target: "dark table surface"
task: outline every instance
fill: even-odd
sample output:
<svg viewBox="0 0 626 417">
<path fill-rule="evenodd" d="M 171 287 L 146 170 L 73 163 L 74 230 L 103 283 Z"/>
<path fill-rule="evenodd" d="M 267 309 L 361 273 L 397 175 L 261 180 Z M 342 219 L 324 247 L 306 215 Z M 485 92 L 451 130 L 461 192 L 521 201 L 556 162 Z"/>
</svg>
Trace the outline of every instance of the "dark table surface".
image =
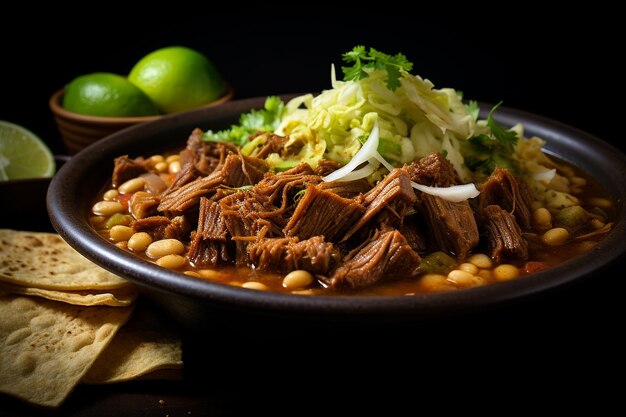
<svg viewBox="0 0 626 417">
<path fill-rule="evenodd" d="M 164 416 L 234 415 L 267 413 L 312 414 L 374 412 L 408 408 L 414 415 L 426 405 L 437 405 L 443 411 L 457 405 L 483 410 L 494 406 L 487 400 L 495 395 L 517 409 L 531 408 L 535 400 L 559 401 L 561 389 L 566 388 L 568 405 L 594 403 L 597 411 L 612 402 L 605 375 L 614 373 L 623 350 L 623 275 L 625 259 L 596 275 L 538 297 L 486 311 L 423 322 L 364 326 L 303 323 L 298 328 L 281 326 L 268 319 L 266 327 L 250 332 L 218 322 L 211 333 L 183 332 L 185 363 L 182 381 L 146 381 L 107 386 L 79 386 L 61 409 L 55 412 L 38 410 L 0 395 L 0 416 L 60 415 L 67 416 L 121 415 Z M 394 9 L 377 13 L 373 20 L 363 13 L 339 9 L 325 25 L 327 12 L 296 8 L 288 12 L 249 10 L 235 21 L 217 13 L 176 19 L 169 16 L 145 22 L 119 22 L 115 30 L 99 30 L 112 25 L 107 15 L 79 26 L 48 23 L 39 29 L 52 35 L 32 41 L 17 38 L 0 26 L 4 55 L 20 65 L 1 65 L 0 118 L 26 126 L 45 140 L 57 154 L 65 153 L 46 103 L 50 94 L 77 75 L 97 71 L 127 72 L 136 60 L 153 49 L 179 43 L 205 52 L 216 64 L 240 98 L 329 88 L 330 64 L 340 65 L 339 55 L 359 42 L 393 53 L 402 51 L 415 63 L 414 72 L 429 78 L 438 86 L 454 86 L 468 97 L 489 102 L 504 101 L 505 105 L 541 114 L 584 129 L 622 149 L 622 105 L 609 105 L 608 99 L 620 94 L 621 76 L 615 56 L 598 47 L 616 38 L 618 26 L 611 24 L 611 13 L 597 16 L 587 10 L 585 21 L 605 21 L 601 26 L 585 25 L 575 19 L 555 19 L 549 16 L 513 19 L 507 14 L 503 26 L 485 18 L 441 18 L 436 15 L 415 16 Z M 46 230 L 50 228 L 45 212 L 35 217 L 0 218 L 0 227 Z M 591 390 L 603 392 L 602 401 L 592 401 Z M 2 205 L 11 200 L 7 194 L 1 196 Z M 296 15 L 301 19 L 298 24 L 290 23 Z"/>
</svg>

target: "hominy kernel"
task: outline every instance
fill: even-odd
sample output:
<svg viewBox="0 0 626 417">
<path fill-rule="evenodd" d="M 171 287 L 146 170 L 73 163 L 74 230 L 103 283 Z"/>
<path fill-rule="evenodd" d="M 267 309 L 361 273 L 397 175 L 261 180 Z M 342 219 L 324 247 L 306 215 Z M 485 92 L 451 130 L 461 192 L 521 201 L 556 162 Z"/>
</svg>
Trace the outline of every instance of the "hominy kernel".
<svg viewBox="0 0 626 417">
<path fill-rule="evenodd" d="M 517 278 L 520 274 L 519 269 L 513 265 L 509 264 L 502 264 L 493 269 L 493 277 L 498 280 L 502 281 L 511 280 Z"/>
<path fill-rule="evenodd" d="M 554 228 L 549 230 L 542 235 L 541 239 L 546 245 L 556 246 L 564 244 L 569 238 L 569 232 L 564 228 Z"/>
<path fill-rule="evenodd" d="M 458 269 L 469 273 L 473 275 L 476 275 L 479 271 L 478 267 L 472 263 L 466 262 L 467 263 L 463 263 L 458 266 Z"/>
<path fill-rule="evenodd" d="M 144 186 L 146 181 L 143 177 L 138 177 L 129 180 L 120 185 L 118 188 L 119 193 L 124 194 L 130 194 L 144 189 Z"/>
<path fill-rule="evenodd" d="M 157 165 L 156 164 L 164 161 L 165 159 L 162 155 L 158 155 L 158 154 L 150 157 L 149 160 L 153 165 Z"/>
<path fill-rule="evenodd" d="M 111 190 L 108 190 L 104 193 L 103 198 L 106 201 L 113 201 L 118 197 L 119 193 L 118 191 L 114 189 L 109 189 Z"/>
<path fill-rule="evenodd" d="M 115 242 L 115 246 L 122 249 L 127 249 L 127 242 L 125 241 L 121 241 L 116 243 Z"/>
<path fill-rule="evenodd" d="M 587 201 L 589 205 L 594 206 L 601 208 L 608 208 L 612 207 L 612 203 L 610 200 L 603 198 L 591 198 L 587 200 Z"/>
<path fill-rule="evenodd" d="M 168 170 L 168 166 L 170 166 L 165 162 L 158 162 L 154 167 L 157 172 L 162 173 L 166 172 Z"/>
<path fill-rule="evenodd" d="M 167 269 L 178 269 L 185 265 L 186 262 L 186 258 L 180 255 L 176 254 L 170 254 L 162 257 L 156 260 L 157 265 Z"/>
<path fill-rule="evenodd" d="M 164 240 L 159 240 L 152 243 L 148 246 L 145 252 L 148 257 L 153 258 L 160 258 L 172 254 L 179 254 L 184 251 L 184 247 L 183 243 L 176 239 L 162 239 Z"/>
<path fill-rule="evenodd" d="M 598 219 L 595 219 L 595 218 L 591 220 L 591 226 L 595 229 L 600 229 L 605 226 L 605 223 Z"/>
<path fill-rule="evenodd" d="M 128 240 L 128 248 L 135 252 L 141 252 L 145 250 L 153 241 L 152 237 L 146 232 L 137 232 L 132 235 Z"/>
<path fill-rule="evenodd" d="M 110 239 L 116 242 L 124 241 L 128 241 L 134 233 L 133 229 L 127 226 L 121 225 L 116 225 L 110 228 L 109 235 Z"/>
<path fill-rule="evenodd" d="M 482 278 L 489 281 L 493 279 L 493 272 L 487 269 L 482 269 L 477 275 Z"/>
<path fill-rule="evenodd" d="M 309 272 L 304 270 L 294 270 L 287 274 L 283 279 L 282 286 L 287 289 L 298 289 L 303 288 L 308 286 L 312 283 L 314 279 L 313 275 Z"/>
<path fill-rule="evenodd" d="M 176 154 L 168 156 L 165 160 L 168 164 L 175 161 L 179 161 L 180 157 L 180 155 L 179 154 Z"/>
<path fill-rule="evenodd" d="M 587 184 L 587 180 L 586 179 L 582 177 L 575 176 L 570 178 L 570 183 L 574 186 L 583 186 Z"/>
<path fill-rule="evenodd" d="M 585 252 L 590 250 L 597 246 L 598 242 L 594 241 L 583 241 L 578 244 L 578 247 L 580 251 Z"/>
<path fill-rule="evenodd" d="M 174 161 L 170 163 L 169 162 L 168 171 L 171 174 L 175 174 L 179 172 L 181 168 L 180 162 L 178 161 Z"/>
<path fill-rule="evenodd" d="M 447 286 L 448 288 L 451 284 L 447 281 L 446 276 L 439 274 L 431 273 L 427 273 L 422 275 L 419 281 L 420 285 L 427 290 L 432 291 L 437 291 Z"/>
<path fill-rule="evenodd" d="M 95 225 L 99 225 L 102 223 L 106 220 L 106 217 L 102 216 L 91 216 L 89 219 L 91 223 Z"/>
<path fill-rule="evenodd" d="M 539 208 L 540 208 L 544 207 L 544 203 L 540 201 L 533 201 L 531 204 L 531 208 L 533 211 Z"/>
<path fill-rule="evenodd" d="M 539 229 L 546 229 L 551 227 L 552 223 L 552 216 L 549 210 L 545 208 L 539 208 L 534 210 L 532 215 L 535 226 Z"/>
<path fill-rule="evenodd" d="M 190 276 L 197 278 L 201 278 L 201 275 L 194 271 L 185 271 L 184 274 Z"/>
<path fill-rule="evenodd" d="M 466 286 L 471 285 L 474 281 L 474 275 L 468 272 L 461 270 L 456 269 L 450 272 L 447 279 L 451 282 L 460 286 Z"/>
<path fill-rule="evenodd" d="M 110 216 L 116 213 L 122 212 L 125 208 L 119 202 L 115 201 L 100 201 L 96 203 L 92 208 L 92 212 L 97 215 L 106 216 Z"/>
<path fill-rule="evenodd" d="M 251 282 L 246 282 L 242 284 L 243 289 L 244 288 L 258 290 L 267 290 L 268 288 L 267 286 L 259 282 L 253 281 L 249 281 Z"/>
<path fill-rule="evenodd" d="M 487 255 L 480 253 L 478 253 L 471 256 L 467 259 L 468 262 L 474 265 L 479 268 L 491 268 L 493 264 L 492 260 Z"/>
<path fill-rule="evenodd" d="M 219 274 L 218 271 L 217 271 L 210 269 L 202 269 L 197 271 L 200 276 L 204 278 L 212 279 L 216 279 L 217 278 Z"/>
<path fill-rule="evenodd" d="M 307 289 L 303 290 L 297 290 L 291 291 L 291 294 L 302 295 L 313 295 L 314 293 L 312 289 Z"/>
</svg>

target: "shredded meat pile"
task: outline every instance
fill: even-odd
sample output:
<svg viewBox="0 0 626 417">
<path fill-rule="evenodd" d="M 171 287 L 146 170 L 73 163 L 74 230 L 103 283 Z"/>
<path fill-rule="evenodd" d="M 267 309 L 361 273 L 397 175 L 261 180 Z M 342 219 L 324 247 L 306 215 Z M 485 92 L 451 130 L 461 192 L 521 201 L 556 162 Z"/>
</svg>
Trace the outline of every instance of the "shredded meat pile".
<svg viewBox="0 0 626 417">
<path fill-rule="evenodd" d="M 441 250 L 463 260 L 480 242 L 496 262 L 506 259 L 526 259 L 529 249 L 521 233 L 530 227 L 530 199 L 527 185 L 502 168 L 497 169 L 482 186 L 480 197 L 473 203 L 466 201 L 455 203 L 412 189 L 411 181 L 424 185 L 445 187 L 458 184 L 459 180 L 448 160 L 436 153 L 394 170 L 372 187 L 366 180 L 325 182 L 321 178 L 336 169 L 336 164 L 325 160 L 315 170 L 305 163 L 280 173 L 269 173 L 264 157 L 283 148 L 286 138 L 274 135 L 247 157 L 231 144 L 202 142 L 202 131 L 195 129 L 180 156 L 181 168 L 169 186 L 152 193 L 136 192 L 128 203 L 135 219 L 130 226 L 136 231 L 148 231 L 155 239 L 178 238 L 188 245 L 188 260 L 198 268 L 232 264 L 275 272 L 286 272 L 296 269 L 306 269 L 327 285 L 336 288 L 361 288 L 383 281 L 415 275 L 423 254 Z M 113 179 L 114 186 L 149 171 L 144 159 L 121 156 L 115 160 Z"/>
</svg>

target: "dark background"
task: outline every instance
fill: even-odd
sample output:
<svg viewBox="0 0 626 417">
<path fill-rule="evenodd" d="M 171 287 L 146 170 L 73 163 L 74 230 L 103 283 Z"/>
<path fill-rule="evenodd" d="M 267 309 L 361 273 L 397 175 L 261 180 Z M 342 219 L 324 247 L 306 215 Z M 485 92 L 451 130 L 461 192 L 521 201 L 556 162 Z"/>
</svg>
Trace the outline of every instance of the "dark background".
<svg viewBox="0 0 626 417">
<path fill-rule="evenodd" d="M 32 129 L 58 153 L 64 153 L 47 104 L 50 95 L 78 75 L 101 70 L 126 74 L 137 60 L 152 50 L 169 45 L 185 45 L 206 53 L 234 89 L 237 98 L 283 93 L 318 91 L 330 87 L 330 63 L 340 66 L 340 54 L 360 43 L 390 53 L 403 52 L 414 64 L 414 72 L 433 81 L 437 87 L 449 86 L 463 91 L 466 97 L 530 111 L 584 129 L 623 149 L 623 74 L 619 61 L 624 46 L 615 46 L 621 27 L 615 11 L 568 10 L 566 14 L 550 15 L 520 4 L 503 13 L 477 11 L 452 18 L 446 13 L 381 4 L 375 10 L 355 5 L 349 9 L 311 5 L 307 8 L 294 7 L 272 10 L 258 8 L 207 14 L 191 12 L 147 19 L 123 18 L 86 13 L 79 19 L 69 17 L 42 22 L 18 21 L 19 32 L 8 26 L 0 26 L 4 58 L 0 67 L 0 117 Z M 424 404 L 448 409 L 455 400 L 474 410 L 483 410 L 495 396 L 517 410 L 525 402 L 530 410 L 535 400 L 560 403 L 608 405 L 611 392 L 604 391 L 597 402 L 589 392 L 605 389 L 605 376 L 615 372 L 623 327 L 623 271 L 607 269 L 594 278 L 520 304 L 447 320 L 397 327 L 325 332 L 319 328 L 310 337 L 292 334 L 291 329 L 268 330 L 268 336 L 207 335 L 209 342 L 186 340 L 193 359 L 187 372 L 193 382 L 182 386 L 154 385 L 78 391 L 83 397 L 64 409 L 67 414 L 91 415 L 96 405 L 114 410 L 120 401 L 141 399 L 145 390 L 189 408 L 210 410 L 213 415 L 230 414 L 247 406 L 259 407 L 256 411 L 292 410 L 296 415 L 328 410 L 353 412 L 377 405 L 388 415 L 390 407 L 407 406 L 416 414 Z M 167 413 L 151 403 L 154 414 Z M 555 393 L 562 389 L 569 391 L 563 398 Z M 24 32 L 41 34 L 30 37 L 19 36 Z M 470 392 L 474 399 L 461 401 Z"/>
<path fill-rule="evenodd" d="M 319 91 L 330 87 L 330 64 L 341 65 L 341 54 L 359 43 L 391 53 L 403 52 L 415 65 L 413 72 L 430 79 L 439 87 L 453 87 L 464 92 L 465 97 L 494 103 L 502 100 L 504 105 L 530 111 L 574 125 L 619 145 L 622 105 L 612 103 L 620 100 L 623 89 L 619 60 L 621 47 L 613 47 L 619 37 L 619 25 L 613 21 L 610 11 L 594 16 L 594 10 L 585 10 L 578 19 L 573 9 L 565 15 L 549 16 L 544 13 L 525 15 L 514 9 L 501 16 L 471 13 L 461 17 L 424 10 L 404 11 L 400 5 L 382 10 L 307 7 L 287 9 L 245 8 L 235 11 L 179 17 L 175 14 L 145 19 L 86 13 L 81 18 L 69 17 L 32 22 L 27 20 L 0 27 L 2 47 L 0 118 L 20 124 L 34 131 L 58 152 L 63 152 L 47 103 L 51 94 L 78 75 L 99 71 L 127 74 L 137 60 L 152 50 L 169 45 L 185 45 L 203 52 L 214 62 L 240 98 L 282 93 Z"/>
</svg>

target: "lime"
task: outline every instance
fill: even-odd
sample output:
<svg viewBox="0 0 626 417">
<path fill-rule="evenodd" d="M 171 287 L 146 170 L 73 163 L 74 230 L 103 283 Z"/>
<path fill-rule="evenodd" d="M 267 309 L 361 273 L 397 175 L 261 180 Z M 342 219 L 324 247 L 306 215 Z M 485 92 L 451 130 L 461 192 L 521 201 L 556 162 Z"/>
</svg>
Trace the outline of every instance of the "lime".
<svg viewBox="0 0 626 417">
<path fill-rule="evenodd" d="M 146 94 L 125 78 L 119 75 L 110 73 L 92 73 L 75 78 L 66 86 L 63 101 L 63 107 L 68 110 L 80 114 L 107 117 L 125 117 L 158 115 L 158 109 Z"/>
<path fill-rule="evenodd" d="M 26 129 L 15 124 L 0 120 L 0 180 L 7 180 L 27 178 L 46 177 L 51 177 L 55 171 L 55 162 L 52 153 L 42 140 L 38 138 L 35 134 Z"/>
<path fill-rule="evenodd" d="M 157 105 L 162 112 L 167 113 L 179 112 L 206 104 L 219 98 L 225 94 L 227 88 L 218 71 L 205 55 L 186 47 L 174 46 L 157 50 L 143 57 L 131 70 L 128 79 L 146 93 Z"/>
</svg>

